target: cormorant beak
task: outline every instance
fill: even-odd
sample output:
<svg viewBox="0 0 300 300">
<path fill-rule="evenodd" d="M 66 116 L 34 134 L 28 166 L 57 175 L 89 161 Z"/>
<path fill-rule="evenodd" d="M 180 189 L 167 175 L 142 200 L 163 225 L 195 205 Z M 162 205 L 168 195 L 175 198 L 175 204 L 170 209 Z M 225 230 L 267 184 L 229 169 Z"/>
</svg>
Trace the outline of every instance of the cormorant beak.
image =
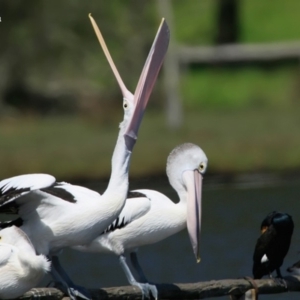
<svg viewBox="0 0 300 300">
<path fill-rule="evenodd" d="M 265 233 L 267 231 L 268 227 L 269 226 L 263 226 L 261 229 L 261 234 Z"/>
<path fill-rule="evenodd" d="M 200 236 L 201 228 L 201 224 L 202 188 L 202 183 L 203 177 L 199 170 L 194 170 L 192 171 L 185 171 L 183 174 L 183 179 L 187 188 L 188 193 L 187 206 L 187 227 L 194 254 L 198 263 L 200 262 L 199 245 Z"/>
<path fill-rule="evenodd" d="M 138 130 L 145 110 L 151 93 L 159 71 L 163 62 L 168 47 L 170 35 L 169 28 L 164 18 L 162 20 L 155 38 L 149 53 L 137 85 L 134 95 L 126 88 L 118 72 L 110 55 L 106 45 L 98 27 L 91 15 L 89 16 L 99 41 L 104 52 L 122 91 L 123 97 L 134 102 L 135 108 L 127 129 L 124 136 L 128 151 L 132 151 L 134 145 L 137 138 Z"/>
</svg>

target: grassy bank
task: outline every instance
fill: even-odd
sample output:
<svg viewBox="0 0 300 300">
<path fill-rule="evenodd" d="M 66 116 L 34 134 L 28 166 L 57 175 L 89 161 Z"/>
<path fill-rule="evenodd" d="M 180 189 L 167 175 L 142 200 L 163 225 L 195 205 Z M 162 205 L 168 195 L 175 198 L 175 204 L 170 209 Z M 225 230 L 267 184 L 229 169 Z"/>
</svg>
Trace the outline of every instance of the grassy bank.
<svg viewBox="0 0 300 300">
<path fill-rule="evenodd" d="M 203 108 L 215 110 L 242 109 L 248 109 L 254 107 L 261 109 L 282 109 L 290 108 L 299 102 L 300 91 L 300 87 L 299 67 L 295 64 L 287 64 L 282 66 L 264 67 L 254 66 L 226 68 L 225 67 L 205 68 L 193 70 L 183 73 L 181 83 L 183 97 L 186 106 L 193 109 L 197 107 L 201 110 Z"/>
<path fill-rule="evenodd" d="M 280 171 L 300 168 L 300 141 L 298 132 L 300 127 L 299 109 L 290 109 L 272 110 L 268 109 L 231 111 L 223 112 L 203 111 L 198 110 L 185 114 L 184 126 L 180 131 L 172 132 L 166 128 L 164 117 L 162 113 L 148 111 L 144 119 L 132 160 L 131 171 L 131 176 L 142 176 L 161 173 L 165 172 L 166 157 L 173 147 L 184 142 L 192 142 L 202 146 L 209 159 L 209 170 L 214 173 L 223 172 L 243 172 L 267 170 L 273 170 Z M 0 147 L 0 178 L 24 173 L 39 172 L 51 173 L 60 179 L 72 179 L 104 177 L 110 176 L 110 161 L 118 130 L 117 125 L 105 125 L 87 119 L 71 117 L 73 118 L 49 118 L 41 120 L 16 119 L 2 120 L 0 124 L 0 134 L 1 138 Z"/>
<path fill-rule="evenodd" d="M 239 6 L 240 42 L 245 43 L 262 43 L 299 40 L 299 19 L 298 14 L 300 7 L 300 2 L 296 0 L 288 0 L 283 3 L 281 0 L 267 0 L 263 1 L 257 0 L 244 0 L 238 2 Z M 178 41 L 182 43 L 195 45 L 204 44 L 213 44 L 215 40 L 217 25 L 216 27 L 217 5 L 219 1 L 205 0 L 197 1 L 191 0 L 187 0 L 183 2 L 179 1 L 172 1 L 174 17 L 176 24 L 176 30 L 175 34 Z"/>
</svg>

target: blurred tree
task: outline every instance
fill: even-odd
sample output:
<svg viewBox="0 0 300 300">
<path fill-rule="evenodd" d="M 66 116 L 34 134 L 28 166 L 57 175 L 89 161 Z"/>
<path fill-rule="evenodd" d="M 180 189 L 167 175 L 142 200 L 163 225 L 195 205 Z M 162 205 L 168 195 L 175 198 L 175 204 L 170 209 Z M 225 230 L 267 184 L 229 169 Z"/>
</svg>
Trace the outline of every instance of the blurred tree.
<svg viewBox="0 0 300 300">
<path fill-rule="evenodd" d="M 177 47 L 175 39 L 175 28 L 173 18 L 173 14 L 171 2 L 170 0 L 163 0 L 165 1 L 158 0 L 157 2 L 159 13 L 165 17 L 168 24 L 171 32 L 169 45 L 168 52 L 165 59 L 163 68 L 164 70 L 165 92 L 166 102 L 166 114 L 167 124 L 170 129 L 175 130 L 181 127 L 183 119 L 182 102 L 180 95 L 179 83 L 180 79 L 179 70 L 179 62 L 177 54 Z"/>
<path fill-rule="evenodd" d="M 217 0 L 217 23 L 216 44 L 220 44 L 237 43 L 239 40 L 240 29 L 239 10 L 240 0 Z"/>
<path fill-rule="evenodd" d="M 150 46 L 159 20 L 155 19 L 155 6 L 146 0 L 114 1 L 99 1 L 89 2 L 77 0 L 66 0 L 60 3 L 44 0 L 35 0 L 29 1 L 15 0 L 15 1 L 0 1 L 0 13 L 2 21 L 0 25 L 0 75 L 2 79 L 0 86 L 0 98 L 6 87 L 11 87 L 15 82 L 25 90 L 29 90 L 47 95 L 60 96 L 64 93 L 72 94 L 79 98 L 83 98 L 90 94 L 105 98 L 119 98 L 120 94 L 114 78 L 98 43 L 87 15 L 91 12 L 102 31 L 109 48 L 123 78 L 130 89 L 134 90 Z"/>
</svg>

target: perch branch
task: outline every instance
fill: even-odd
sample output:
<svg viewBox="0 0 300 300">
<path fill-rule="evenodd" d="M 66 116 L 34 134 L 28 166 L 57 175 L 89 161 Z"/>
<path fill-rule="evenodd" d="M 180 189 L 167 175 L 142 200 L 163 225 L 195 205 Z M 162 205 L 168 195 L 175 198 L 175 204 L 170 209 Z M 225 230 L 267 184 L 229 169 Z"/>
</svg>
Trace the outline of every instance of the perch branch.
<svg viewBox="0 0 300 300">
<path fill-rule="evenodd" d="M 253 287 L 249 280 L 245 279 L 228 279 L 224 280 L 216 280 L 204 282 L 181 284 L 157 284 L 159 299 L 202 299 L 214 297 L 219 297 L 231 295 L 241 295 Z M 278 280 L 268 279 L 255 280 L 259 294 L 269 294 L 300 291 L 300 276 L 288 276 L 284 278 L 286 285 Z M 92 298 L 96 300 L 109 300 L 114 299 L 141 300 L 142 296 L 140 291 L 137 287 L 127 286 L 120 287 L 115 287 L 91 290 Z M 29 291 L 19 298 L 23 300 L 36 299 L 38 296 L 40 300 L 58 300 L 62 299 L 67 300 L 69 299 L 60 291 L 54 288 L 36 288 Z"/>
</svg>

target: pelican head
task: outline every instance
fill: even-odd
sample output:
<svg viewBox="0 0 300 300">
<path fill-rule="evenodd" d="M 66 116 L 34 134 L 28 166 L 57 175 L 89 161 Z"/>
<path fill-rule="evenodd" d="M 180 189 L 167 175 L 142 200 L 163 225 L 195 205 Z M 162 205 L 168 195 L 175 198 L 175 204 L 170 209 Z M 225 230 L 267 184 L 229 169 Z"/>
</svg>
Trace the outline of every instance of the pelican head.
<svg viewBox="0 0 300 300">
<path fill-rule="evenodd" d="M 123 95 L 123 107 L 125 111 L 125 115 L 123 123 L 121 125 L 121 130 L 124 125 L 124 136 L 127 149 L 131 152 L 136 140 L 139 127 L 147 104 L 165 55 L 166 54 L 169 42 L 169 29 L 164 19 L 162 20 L 151 48 L 140 77 L 134 94 L 131 93 L 126 87 L 113 61 L 100 31 L 95 21 L 90 14 L 89 17 L 98 39 L 101 46 L 113 72 Z"/>
<path fill-rule="evenodd" d="M 170 154 L 167 161 L 167 174 L 171 185 L 178 193 L 181 200 L 186 198 L 187 204 L 187 228 L 192 246 L 197 262 L 200 262 L 199 247 L 199 243 L 201 227 L 201 208 L 202 186 L 202 182 L 203 176 L 207 168 L 208 160 L 204 152 L 200 147 L 191 143 L 185 143 L 175 148 Z"/>
</svg>

